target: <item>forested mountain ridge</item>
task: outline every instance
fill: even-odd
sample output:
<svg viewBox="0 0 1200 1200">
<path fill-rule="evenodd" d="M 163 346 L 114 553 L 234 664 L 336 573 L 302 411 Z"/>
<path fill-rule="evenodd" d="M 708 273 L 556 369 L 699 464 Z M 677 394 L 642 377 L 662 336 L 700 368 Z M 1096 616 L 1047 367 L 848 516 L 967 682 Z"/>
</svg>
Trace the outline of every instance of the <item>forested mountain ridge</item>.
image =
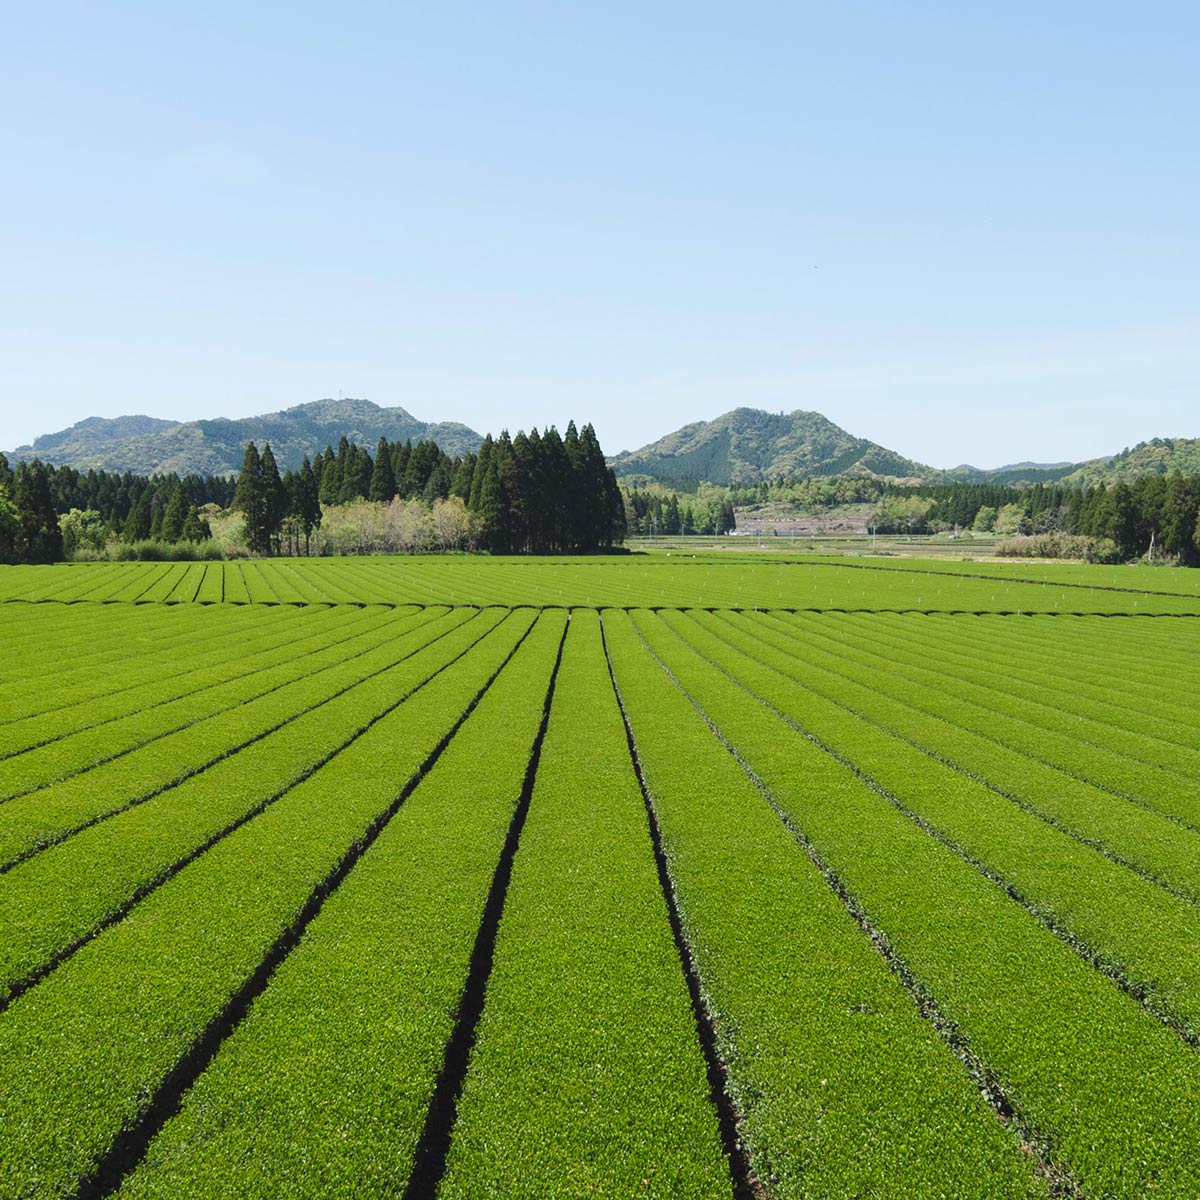
<svg viewBox="0 0 1200 1200">
<path fill-rule="evenodd" d="M 1112 485 L 1119 482 L 1129 483 L 1145 477 L 1179 474 L 1189 478 L 1200 477 L 1200 439 L 1156 437 L 1113 455 L 1077 462 L 1049 464 L 1023 463 L 987 470 L 966 465 L 935 473 L 926 483 L 950 483 L 959 482 L 1016 485 L 1039 483 L 1075 486 Z"/>
<path fill-rule="evenodd" d="M 694 478 L 720 484 L 748 484 L 764 478 L 790 478 L 853 475 L 915 481 L 933 474 L 932 469 L 868 440 L 854 436 L 818 413 L 799 410 L 786 414 L 740 407 L 711 421 L 694 422 L 636 451 L 622 453 L 609 460 L 619 477 L 642 475 L 665 480 Z"/>
<path fill-rule="evenodd" d="M 693 422 L 636 451 L 625 451 L 609 459 L 617 475 L 630 481 L 642 477 L 673 484 L 688 480 L 731 486 L 753 485 L 765 480 L 851 478 L 877 479 L 900 484 L 1090 485 L 1131 481 L 1153 475 L 1200 476 L 1200 438 L 1154 438 L 1112 456 L 1076 462 L 1022 462 L 985 470 L 967 464 L 940 470 L 851 434 L 817 412 L 770 413 L 742 406 L 711 421 Z M 148 475 L 220 475 L 237 473 L 247 441 L 270 442 L 282 470 L 298 468 L 305 454 L 312 456 L 344 437 L 357 444 L 374 445 L 381 436 L 392 442 L 434 441 L 451 457 L 479 450 L 483 436 L 458 422 L 422 422 L 400 407 L 383 408 L 366 399 L 326 399 L 251 418 L 177 422 L 145 416 L 90 418 L 8 453 L 10 462 L 33 459 L 77 469 Z"/>
<path fill-rule="evenodd" d="M 691 423 L 636 451 L 625 451 L 610 460 L 618 476 L 628 480 L 642 476 L 665 483 L 693 480 L 731 486 L 744 486 L 779 478 L 793 480 L 841 477 L 872 478 L 913 485 L 966 483 L 1017 486 L 1037 484 L 1108 485 L 1154 475 L 1200 477 L 1200 438 L 1155 438 L 1112 456 L 1072 462 L 1041 463 L 1025 461 L 987 470 L 966 464 L 948 469 L 933 468 L 851 434 L 818 413 L 798 410 L 787 415 L 740 407 L 713 420 Z"/>
<path fill-rule="evenodd" d="M 311 455 L 344 436 L 361 444 L 374 444 L 380 436 L 396 442 L 431 440 L 452 456 L 477 450 L 483 437 L 463 424 L 451 422 L 424 423 L 401 407 L 383 408 L 366 399 L 326 399 L 255 417 L 240 419 L 206 419 L 178 423 L 144 416 L 87 419 L 63 431 L 37 438 L 32 446 L 20 447 L 8 455 L 12 461 L 37 457 L 52 464 L 122 473 L 149 475 L 225 474 L 239 470 L 247 441 L 270 441 L 282 470 L 298 468 L 305 454 Z"/>
<path fill-rule="evenodd" d="M 1093 460 L 1076 464 L 1073 470 L 1062 478 L 1062 482 L 1071 485 L 1113 484 L 1119 482 L 1129 482 L 1152 475 L 1170 476 L 1177 473 L 1187 477 L 1200 477 L 1200 438 L 1165 438 L 1155 437 L 1108 458 Z"/>
</svg>

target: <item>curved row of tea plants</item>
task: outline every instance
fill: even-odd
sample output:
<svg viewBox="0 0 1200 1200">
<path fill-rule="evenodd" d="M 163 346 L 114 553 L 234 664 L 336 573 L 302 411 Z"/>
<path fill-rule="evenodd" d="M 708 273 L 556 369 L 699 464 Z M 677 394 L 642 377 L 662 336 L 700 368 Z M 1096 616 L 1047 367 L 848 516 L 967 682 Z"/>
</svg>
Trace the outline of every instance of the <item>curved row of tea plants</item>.
<svg viewBox="0 0 1200 1200">
<path fill-rule="evenodd" d="M 48 1196 L 107 1187 L 141 1157 L 141 1139 L 152 1136 L 263 987 L 331 893 L 426 773 L 477 697 L 488 688 L 533 622 L 533 615 L 506 622 L 489 638 L 273 805 L 195 859 L 38 985 L 20 996 L 0 1018 L 0 1190 L 9 1195 Z"/>
<path fill-rule="evenodd" d="M 703 987 L 755 1172 L 774 1195 L 975 1196 L 1046 1194 L 1033 1162 L 985 1103 L 978 1087 L 900 982 L 785 824 L 643 643 L 628 614 L 607 613 L 604 618 L 609 653 L 658 821 L 684 928 Z"/>
<path fill-rule="evenodd" d="M 847 670 L 843 659 L 825 653 L 810 640 L 791 639 L 788 619 L 766 614 L 752 616 L 695 614 L 696 620 L 726 643 L 854 714 L 872 722 L 971 780 L 977 781 L 1071 835 L 1193 900 L 1200 900 L 1200 859 L 1198 835 L 1156 811 L 1082 781 L 988 735 L 961 727 L 949 715 L 934 715 L 911 702 L 910 693 L 884 694 L 880 672 L 860 673 Z"/>
<path fill-rule="evenodd" d="M 1027 1138 L 1087 1195 L 1192 1197 L 1200 1186 L 1200 1167 L 1192 1151 L 1200 1132 L 1200 1117 L 1193 1100 L 1200 1078 L 1196 1052 L 979 870 L 933 836 L 844 764 L 778 717 L 757 698 L 678 640 L 659 619 L 648 614 L 637 621 L 664 659 L 851 895 L 903 965 L 982 1065 L 990 1081 L 1006 1098 Z"/>
<path fill-rule="evenodd" d="M 448 635 L 476 615 L 472 612 L 427 610 L 401 622 L 417 625 L 410 635 L 396 640 L 387 636 L 386 621 L 379 644 L 354 660 L 321 669 L 315 678 L 303 677 L 235 710 L 227 710 L 176 733 L 152 741 L 122 757 L 0 805 L 0 869 L 6 869 L 42 849 L 117 813 L 145 802 L 239 752 L 366 679 L 384 673 L 403 658 Z"/>
<path fill-rule="evenodd" d="M 523 786 L 565 626 L 565 614 L 543 615 L 433 767 L 317 916 L 232 1036 L 225 1043 L 119 1192 L 120 1197 L 227 1196 L 233 1178 L 242 1197 L 379 1195 L 397 1192 L 408 1175 L 463 989 L 489 890 Z"/>
</svg>

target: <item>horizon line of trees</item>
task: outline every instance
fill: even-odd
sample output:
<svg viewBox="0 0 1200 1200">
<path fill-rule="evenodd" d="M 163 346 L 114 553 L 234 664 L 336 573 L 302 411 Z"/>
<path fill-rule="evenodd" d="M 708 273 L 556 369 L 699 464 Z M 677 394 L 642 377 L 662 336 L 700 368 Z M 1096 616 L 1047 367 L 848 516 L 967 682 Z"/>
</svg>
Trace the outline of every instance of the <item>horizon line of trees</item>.
<svg viewBox="0 0 1200 1200">
<path fill-rule="evenodd" d="M 1084 485 L 1039 482 L 1027 485 L 964 482 L 904 485 L 869 477 L 818 478 L 794 481 L 780 478 L 742 487 L 720 487 L 686 479 L 683 495 L 663 488 L 633 488 L 625 493 L 631 533 L 726 533 L 734 509 L 773 503 L 808 511 L 853 504 L 874 505 L 867 522 L 880 533 L 925 535 L 954 529 L 1025 536 L 1059 533 L 1098 544 L 1095 549 L 1116 561 L 1146 556 L 1153 541 L 1155 551 L 1186 565 L 1200 565 L 1200 476 L 1150 474 L 1131 482 Z"/>
<path fill-rule="evenodd" d="M 572 419 L 561 437 L 555 427 L 484 438 L 479 451 L 451 459 L 435 442 L 390 442 L 381 436 L 374 455 L 343 436 L 336 452 L 329 445 L 311 461 L 306 455 L 299 469 L 281 474 L 268 442 L 260 452 L 254 440 L 247 444 L 231 505 L 244 515 L 248 547 L 253 553 L 310 552 L 312 533 L 322 525 L 322 507 L 367 502 L 419 501 L 428 507 L 457 498 L 470 515 L 473 545 L 497 553 L 552 553 L 610 548 L 623 542 L 626 530 L 624 500 L 590 423 L 578 431 Z"/>
<path fill-rule="evenodd" d="M 628 530 L 632 533 L 644 535 L 719 535 L 731 532 L 737 526 L 732 496 L 707 495 L 681 501 L 675 492 L 664 495 L 658 492 L 643 490 L 636 486 L 625 494 Z"/>
<path fill-rule="evenodd" d="M 621 492 L 589 423 L 579 432 L 571 421 L 562 437 L 554 427 L 485 439 L 478 452 L 451 458 L 432 441 L 378 442 L 374 455 L 344 436 L 293 471 L 280 473 L 268 443 L 261 452 L 250 442 L 239 477 L 119 474 L 22 460 L 14 470 L 0 453 L 0 562 L 50 562 L 81 551 L 100 553 L 114 545 L 201 543 L 211 536 L 204 507 L 247 509 L 246 537 L 254 553 L 309 552 L 311 536 L 321 525 L 323 508 L 361 502 L 418 501 L 427 507 L 457 498 L 469 515 L 469 545 L 495 552 L 553 552 L 611 548 L 632 533 L 721 534 L 735 528 L 734 508 L 777 501 L 808 510 L 847 504 L 874 504 L 871 521 L 880 532 L 925 534 L 953 528 L 1025 535 L 1058 533 L 1109 543 L 1114 558 L 1143 557 L 1150 547 L 1187 565 L 1200 564 L 1200 477 L 1149 475 L 1135 481 L 1084 486 L 1038 483 L 1026 486 L 961 483 L 904 486 L 868 477 L 773 480 L 735 489 L 704 484 L 682 494 L 654 486 Z"/>
<path fill-rule="evenodd" d="M 1020 489 L 964 484 L 928 489 L 911 489 L 910 496 L 930 499 L 923 513 L 903 504 L 904 497 L 896 491 L 884 498 L 873 517 L 879 532 L 895 534 L 904 532 L 927 533 L 950 527 L 1025 536 L 1059 533 L 1111 544 L 1111 557 L 1128 560 L 1146 555 L 1151 547 L 1187 566 L 1200 564 L 1200 477 L 1148 475 L 1132 482 L 1076 487 L 1039 484 Z"/>
<path fill-rule="evenodd" d="M 212 533 L 199 510 L 208 504 L 228 505 L 235 489 L 232 480 L 198 474 L 141 476 L 128 472 L 122 474 L 52 465 L 35 458 L 11 468 L 5 455 L 0 452 L 0 562 L 52 562 L 81 550 L 99 552 L 114 539 L 129 544 L 151 541 L 174 544 L 206 540 Z"/>
</svg>

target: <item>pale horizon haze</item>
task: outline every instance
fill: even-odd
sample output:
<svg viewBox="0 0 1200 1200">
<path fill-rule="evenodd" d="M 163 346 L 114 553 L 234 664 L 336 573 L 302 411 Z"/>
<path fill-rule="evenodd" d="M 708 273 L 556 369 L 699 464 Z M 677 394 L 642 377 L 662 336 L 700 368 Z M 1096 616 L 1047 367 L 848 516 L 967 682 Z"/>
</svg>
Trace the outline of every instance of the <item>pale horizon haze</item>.
<svg viewBox="0 0 1200 1200">
<path fill-rule="evenodd" d="M 936 467 L 1088 459 L 1155 436 L 1200 437 L 1200 165 L 1197 155 L 1200 7 L 1181 3 L 753 3 L 713 4 L 58 4 L 14 7 L 6 16 L 0 140 L 7 181 L 0 194 L 1 447 L 10 450 L 90 416 L 247 417 L 342 393 L 486 431 L 591 421 L 609 454 L 738 407 L 816 410 L 850 431 Z"/>
</svg>

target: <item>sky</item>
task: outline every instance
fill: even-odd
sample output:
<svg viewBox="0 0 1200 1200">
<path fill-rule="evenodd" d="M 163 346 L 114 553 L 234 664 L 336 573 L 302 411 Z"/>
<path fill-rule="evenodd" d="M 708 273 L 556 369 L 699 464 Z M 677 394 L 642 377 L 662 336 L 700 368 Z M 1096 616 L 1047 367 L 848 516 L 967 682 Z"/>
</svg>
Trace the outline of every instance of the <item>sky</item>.
<svg viewBox="0 0 1200 1200">
<path fill-rule="evenodd" d="M 342 393 L 487 431 L 592 421 L 607 452 L 636 448 L 680 426 L 740 407 L 817 410 L 852 432 L 934 466 L 1088 459 L 1154 436 L 1200 437 L 1200 70 L 1200 6 L 1192 2 L 820 3 L 598 3 L 65 3 L 11 6 L 0 51 L 0 372 L 0 446 L 11 448 L 90 416 L 244 417 Z"/>
</svg>

